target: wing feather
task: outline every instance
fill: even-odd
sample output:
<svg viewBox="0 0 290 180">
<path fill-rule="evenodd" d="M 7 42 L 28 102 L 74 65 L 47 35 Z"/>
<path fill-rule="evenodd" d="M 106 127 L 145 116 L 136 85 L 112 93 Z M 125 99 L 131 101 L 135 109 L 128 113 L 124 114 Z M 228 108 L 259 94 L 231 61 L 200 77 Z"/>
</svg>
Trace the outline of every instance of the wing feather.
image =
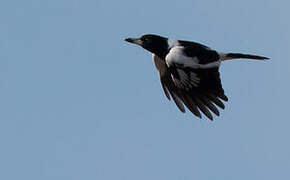
<svg viewBox="0 0 290 180">
<path fill-rule="evenodd" d="M 172 98 L 175 103 L 181 112 L 185 113 L 185 109 L 182 102 L 176 93 L 177 93 L 175 86 L 174 88 L 174 83 L 169 82 L 172 81 L 167 67 L 164 61 L 157 56 L 158 55 L 153 54 L 153 60 L 155 65 L 158 70 L 161 83 L 163 90 L 166 96 L 169 100 L 171 99 L 170 96 L 170 94 Z"/>
<path fill-rule="evenodd" d="M 161 79 L 160 79 L 163 91 L 164 91 L 164 93 L 169 101 L 170 99 L 171 101 L 170 95 L 166 86 L 164 82 L 163 83 Z"/>
<path fill-rule="evenodd" d="M 225 107 L 225 105 L 223 103 L 218 97 L 211 93 L 206 93 L 206 95 L 213 103 L 214 101 L 214 105 L 215 104 L 222 109 L 226 108 Z"/>
<path fill-rule="evenodd" d="M 175 103 L 181 112 L 185 113 L 185 109 L 182 102 L 176 94 L 170 91 L 169 91 Z"/>
<path fill-rule="evenodd" d="M 204 104 L 198 97 L 194 97 L 196 103 L 200 110 L 211 120 L 213 120 L 213 117 L 209 110 L 208 110 Z"/>
<path fill-rule="evenodd" d="M 202 101 L 212 112 L 218 116 L 220 115 L 220 114 L 217 108 L 209 99 L 210 98 L 208 98 L 204 95 L 200 95 L 202 96 L 199 96 Z"/>
<path fill-rule="evenodd" d="M 223 90 L 219 76 L 218 68 L 203 69 L 199 69 L 195 70 L 190 68 L 186 68 L 178 67 L 179 68 L 174 70 L 181 76 L 177 77 L 173 72 L 167 65 L 164 60 L 153 54 L 153 60 L 156 67 L 158 71 L 162 87 L 165 95 L 170 101 L 171 97 L 181 112 L 185 112 L 185 108 L 184 105 L 197 117 L 201 118 L 201 111 L 208 119 L 213 120 L 213 113 L 218 116 L 220 115 L 219 111 L 217 107 L 224 109 L 225 107 L 222 101 L 227 101 L 228 99 L 224 94 L 224 90 Z M 188 83 L 186 82 L 190 82 L 188 86 L 181 86 L 181 84 Z M 174 80 L 180 80 L 176 84 Z"/>
<path fill-rule="evenodd" d="M 197 107 L 195 102 L 189 95 L 183 94 L 183 102 L 190 111 L 196 116 L 200 118 L 201 118 L 201 114 Z"/>
</svg>

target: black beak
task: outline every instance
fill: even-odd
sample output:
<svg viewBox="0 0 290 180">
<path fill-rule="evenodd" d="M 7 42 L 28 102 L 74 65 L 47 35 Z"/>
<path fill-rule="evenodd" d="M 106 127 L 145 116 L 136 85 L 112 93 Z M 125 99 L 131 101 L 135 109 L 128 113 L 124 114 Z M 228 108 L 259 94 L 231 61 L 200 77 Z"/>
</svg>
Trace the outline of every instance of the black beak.
<svg viewBox="0 0 290 180">
<path fill-rule="evenodd" d="M 132 43 L 134 42 L 134 39 L 132 38 L 126 38 L 125 41 Z"/>
<path fill-rule="evenodd" d="M 124 40 L 130 43 L 136 44 L 142 46 L 142 40 L 139 38 L 127 38 Z"/>
</svg>

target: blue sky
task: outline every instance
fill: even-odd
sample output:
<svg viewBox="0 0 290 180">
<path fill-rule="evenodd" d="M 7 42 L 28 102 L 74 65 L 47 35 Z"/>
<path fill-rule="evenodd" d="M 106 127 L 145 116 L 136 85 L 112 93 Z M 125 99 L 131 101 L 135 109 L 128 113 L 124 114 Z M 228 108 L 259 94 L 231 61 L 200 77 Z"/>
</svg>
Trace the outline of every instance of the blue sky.
<svg viewBox="0 0 290 180">
<path fill-rule="evenodd" d="M 290 53 L 290 43 L 289 2 L 280 0 L 208 1 L 154 1 L 66 0 L 52 0 L 48 1 L 30 0 L 0 1 L 0 144 L 0 179 L 15 180 L 23 179 L 38 180 L 72 180 L 76 179 L 123 180 L 152 180 L 156 179 L 179 180 L 199 179 L 200 180 L 289 179 L 290 159 L 289 129 Z M 173 103 L 168 101 L 163 94 L 150 54 L 139 47 L 127 43 L 122 40 L 130 36 L 139 36 L 148 33 L 154 33 L 177 39 L 185 39 L 200 42 L 220 51 L 250 53 L 267 56 L 272 59 L 266 62 L 243 60 L 224 62 L 220 70 L 224 89 L 229 99 L 225 110 L 212 122 L 204 118 L 200 120 L 189 113 L 185 114 L 180 113 Z"/>
</svg>

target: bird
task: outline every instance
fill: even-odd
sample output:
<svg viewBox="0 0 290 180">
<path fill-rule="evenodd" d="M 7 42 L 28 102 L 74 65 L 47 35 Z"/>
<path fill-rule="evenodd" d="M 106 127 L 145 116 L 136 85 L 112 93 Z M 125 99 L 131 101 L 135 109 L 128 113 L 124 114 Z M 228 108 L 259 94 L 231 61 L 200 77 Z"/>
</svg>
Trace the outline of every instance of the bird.
<svg viewBox="0 0 290 180">
<path fill-rule="evenodd" d="M 226 60 L 237 59 L 244 59 L 265 60 L 269 59 L 268 57 L 238 53 L 228 53 L 220 52 L 202 44 L 193 41 L 179 40 L 172 39 L 153 34 L 146 34 L 136 38 L 126 38 L 125 41 L 138 45 L 152 53 L 153 61 L 158 72 L 163 91 L 168 100 L 174 99 L 173 100 L 178 108 L 182 113 L 186 113 L 186 107 L 190 112 L 197 117 L 202 118 L 203 113 L 209 120 L 213 120 L 214 116 L 212 115 L 220 116 L 220 109 L 224 109 L 225 107 L 224 103 L 228 101 L 228 97 L 226 96 L 221 82 L 219 70 L 221 63 Z"/>
</svg>

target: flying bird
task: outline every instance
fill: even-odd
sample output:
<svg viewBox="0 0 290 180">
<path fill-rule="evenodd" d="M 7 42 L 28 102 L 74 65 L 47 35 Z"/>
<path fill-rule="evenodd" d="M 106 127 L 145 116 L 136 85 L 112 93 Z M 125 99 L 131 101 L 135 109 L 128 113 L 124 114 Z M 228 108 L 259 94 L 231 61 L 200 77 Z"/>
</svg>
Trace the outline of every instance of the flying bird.
<svg viewBox="0 0 290 180">
<path fill-rule="evenodd" d="M 220 115 L 218 108 L 224 109 L 225 107 L 224 102 L 228 101 L 228 98 L 225 94 L 220 79 L 219 68 L 222 61 L 233 59 L 240 59 L 238 58 L 246 59 L 265 60 L 270 58 L 261 56 L 237 53 L 227 53 L 219 52 L 199 43 L 182 40 L 175 40 L 157 35 L 147 34 L 137 38 L 127 38 L 126 41 L 140 46 L 152 53 L 154 63 L 159 73 L 162 88 L 166 96 L 169 100 L 173 99 L 173 100 L 181 112 L 185 113 L 185 106 L 197 117 L 201 118 L 201 111 L 208 119 L 213 120 L 213 113 L 218 116 Z"/>
</svg>

